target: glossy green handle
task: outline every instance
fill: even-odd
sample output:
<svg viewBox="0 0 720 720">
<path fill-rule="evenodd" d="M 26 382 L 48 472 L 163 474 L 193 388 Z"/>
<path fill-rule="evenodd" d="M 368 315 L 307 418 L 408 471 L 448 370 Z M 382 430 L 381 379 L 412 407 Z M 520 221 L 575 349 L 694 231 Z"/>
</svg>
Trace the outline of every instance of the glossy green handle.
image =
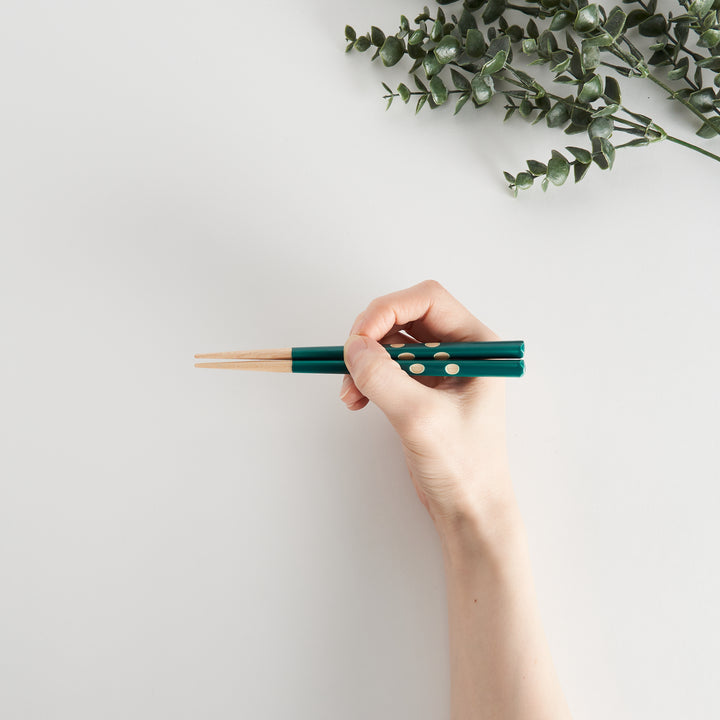
<svg viewBox="0 0 720 720">
<path fill-rule="evenodd" d="M 491 342 L 397 344 L 383 345 L 393 359 L 406 360 L 416 359 L 421 360 L 437 359 L 441 360 L 467 358 L 479 359 L 504 358 L 522 358 L 524 354 L 524 341 L 497 341 Z M 344 360 L 344 346 L 313 346 L 311 347 L 296 347 L 292 348 L 291 356 L 293 360 Z"/>
<path fill-rule="evenodd" d="M 521 377 L 524 373 L 524 359 L 489 359 L 485 360 L 465 359 L 440 360 L 434 359 L 420 361 L 415 360 L 396 360 L 397 364 L 410 375 L 442 377 L 482 377 L 486 376 L 507 377 Z M 318 373 L 347 374 L 348 370 L 343 360 L 292 360 L 292 373 Z"/>
</svg>

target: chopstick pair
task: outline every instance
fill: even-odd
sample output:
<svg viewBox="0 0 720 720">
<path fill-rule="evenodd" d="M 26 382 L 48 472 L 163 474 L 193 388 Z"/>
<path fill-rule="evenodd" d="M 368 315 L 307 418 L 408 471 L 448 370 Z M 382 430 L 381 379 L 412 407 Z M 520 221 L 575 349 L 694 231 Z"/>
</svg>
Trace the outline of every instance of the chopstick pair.
<svg viewBox="0 0 720 720">
<path fill-rule="evenodd" d="M 507 377 L 518 377 L 524 374 L 524 341 L 496 341 L 492 342 L 449 343 L 396 343 L 383 346 L 400 367 L 410 375 L 442 377 L 480 377 L 484 376 Z M 196 363 L 194 367 L 279 372 L 349 374 L 344 361 L 344 346 L 311 346 L 244 351 L 196 354 L 195 359 L 212 359 L 230 361 L 226 362 Z"/>
</svg>

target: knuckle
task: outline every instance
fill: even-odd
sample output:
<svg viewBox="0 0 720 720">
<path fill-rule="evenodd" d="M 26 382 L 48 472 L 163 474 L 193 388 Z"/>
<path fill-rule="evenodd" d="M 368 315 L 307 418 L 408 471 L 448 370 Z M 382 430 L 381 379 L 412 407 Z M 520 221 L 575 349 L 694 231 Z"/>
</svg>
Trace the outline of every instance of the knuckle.
<svg viewBox="0 0 720 720">
<path fill-rule="evenodd" d="M 434 279 L 425 279 L 420 285 L 434 294 L 440 294 L 446 291 L 445 287 L 438 281 Z"/>
</svg>

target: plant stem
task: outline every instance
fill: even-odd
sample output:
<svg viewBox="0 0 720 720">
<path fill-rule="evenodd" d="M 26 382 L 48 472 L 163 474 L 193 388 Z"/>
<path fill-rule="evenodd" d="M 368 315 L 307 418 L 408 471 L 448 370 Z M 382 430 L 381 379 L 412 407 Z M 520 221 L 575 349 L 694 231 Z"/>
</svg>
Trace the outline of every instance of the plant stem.
<svg viewBox="0 0 720 720">
<path fill-rule="evenodd" d="M 670 135 L 666 135 L 665 139 L 685 147 L 691 149 L 717 161 L 720 162 L 720 156 L 719 156 L 708 151 L 695 145 L 674 137 Z"/>
</svg>

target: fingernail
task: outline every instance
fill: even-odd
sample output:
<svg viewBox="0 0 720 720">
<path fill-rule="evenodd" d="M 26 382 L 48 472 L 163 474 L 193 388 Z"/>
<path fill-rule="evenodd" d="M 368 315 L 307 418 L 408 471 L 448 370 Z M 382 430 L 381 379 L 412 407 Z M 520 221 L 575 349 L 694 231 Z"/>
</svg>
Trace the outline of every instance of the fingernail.
<svg viewBox="0 0 720 720">
<path fill-rule="evenodd" d="M 343 400 L 350 390 L 351 386 L 351 379 L 349 375 L 345 375 L 343 379 L 342 385 L 341 387 L 340 398 Z"/>
<path fill-rule="evenodd" d="M 350 334 L 351 335 L 355 334 L 359 331 L 361 326 L 364 319 L 364 310 L 357 318 L 351 329 Z"/>
<path fill-rule="evenodd" d="M 355 361 L 358 355 L 364 351 L 367 347 L 367 345 L 364 337 L 359 335 L 351 334 L 344 346 L 344 358 L 349 365 L 352 365 Z"/>
</svg>

